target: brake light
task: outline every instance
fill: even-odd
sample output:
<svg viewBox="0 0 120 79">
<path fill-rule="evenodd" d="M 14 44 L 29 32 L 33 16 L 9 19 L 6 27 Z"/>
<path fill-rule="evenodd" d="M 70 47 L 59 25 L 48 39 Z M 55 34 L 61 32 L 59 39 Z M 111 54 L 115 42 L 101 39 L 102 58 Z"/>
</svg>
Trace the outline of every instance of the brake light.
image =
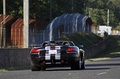
<svg viewBox="0 0 120 79">
<path fill-rule="evenodd" d="M 31 51 L 31 53 L 36 53 L 40 52 L 40 49 L 36 48 L 33 48 Z"/>
<path fill-rule="evenodd" d="M 72 48 L 70 47 L 65 51 L 70 52 L 76 52 L 75 48 Z"/>
</svg>

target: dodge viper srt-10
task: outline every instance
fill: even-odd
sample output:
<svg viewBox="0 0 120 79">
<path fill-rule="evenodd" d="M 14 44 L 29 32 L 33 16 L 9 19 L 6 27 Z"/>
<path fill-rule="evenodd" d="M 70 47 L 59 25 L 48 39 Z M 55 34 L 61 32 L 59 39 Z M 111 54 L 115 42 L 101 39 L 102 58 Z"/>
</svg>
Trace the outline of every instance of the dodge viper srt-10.
<svg viewBox="0 0 120 79">
<path fill-rule="evenodd" d="M 84 54 L 85 52 L 82 47 L 83 47 L 83 45 L 77 46 L 71 41 L 46 41 L 42 43 L 40 47 L 33 47 L 30 52 L 31 64 L 31 70 L 34 71 L 46 70 L 47 66 L 48 67 L 54 66 L 52 67 L 61 66 L 68 66 L 73 70 L 85 69 L 85 59 Z"/>
</svg>

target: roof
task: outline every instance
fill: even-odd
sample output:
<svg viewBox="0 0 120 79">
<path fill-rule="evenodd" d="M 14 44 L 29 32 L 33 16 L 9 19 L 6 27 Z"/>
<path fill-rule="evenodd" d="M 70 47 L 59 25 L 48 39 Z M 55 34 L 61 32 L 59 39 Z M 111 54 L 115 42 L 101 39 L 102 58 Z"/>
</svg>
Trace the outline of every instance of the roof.
<svg viewBox="0 0 120 79">
<path fill-rule="evenodd" d="M 58 29 L 62 26 L 63 26 L 64 30 L 63 28 L 64 33 L 68 32 L 69 33 L 80 32 L 84 32 L 85 30 L 87 19 L 90 19 L 88 16 L 77 13 L 73 13 L 71 14 L 64 14 L 55 18 L 56 19 L 52 20 L 52 22 L 48 24 L 47 29 L 46 27 L 46 32 L 47 36 L 46 34 L 46 40 L 55 40 L 51 38 L 53 38 L 53 36 L 55 35 L 56 36 L 55 37 L 59 35 L 56 35 L 55 34 L 57 34 Z M 54 35 L 53 35 L 52 33 L 54 33 Z"/>
<path fill-rule="evenodd" d="M 6 28 L 7 27 L 12 25 L 12 24 L 16 19 L 16 18 L 10 15 L 4 15 L 0 14 L 0 24 L 4 24 L 5 21 Z"/>
<path fill-rule="evenodd" d="M 88 17 L 89 16 L 78 14 L 80 13 L 73 13 L 71 14 L 64 14 L 55 18 L 51 23 L 49 23 L 48 27 L 47 25 L 47 29 L 48 31 L 51 26 L 53 27 L 52 31 L 53 30 L 57 28 L 61 25 L 64 25 L 66 28 L 66 26 L 70 26 L 74 27 L 74 24 L 78 23 L 76 24 L 79 25 L 84 26 L 84 23 L 83 23 Z"/>
<path fill-rule="evenodd" d="M 30 26 L 28 27 L 33 28 L 38 28 L 36 29 L 40 28 L 38 29 L 44 29 L 48 23 L 49 22 L 42 22 L 32 19 L 30 19 L 29 22 Z M 20 18 L 16 20 L 17 21 L 12 24 L 12 28 L 23 28 L 23 19 Z"/>
</svg>

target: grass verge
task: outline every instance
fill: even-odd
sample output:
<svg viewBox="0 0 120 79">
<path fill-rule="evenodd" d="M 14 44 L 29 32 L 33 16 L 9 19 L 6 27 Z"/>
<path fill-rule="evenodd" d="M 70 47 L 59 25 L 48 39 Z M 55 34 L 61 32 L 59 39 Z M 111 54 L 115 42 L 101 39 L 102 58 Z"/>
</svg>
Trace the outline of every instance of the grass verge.
<svg viewBox="0 0 120 79">
<path fill-rule="evenodd" d="M 9 70 L 4 69 L 0 69 L 0 72 L 5 72 Z"/>
<path fill-rule="evenodd" d="M 14 67 L 4 68 L 0 68 L 0 72 L 5 72 L 15 70 L 26 70 L 31 68 L 27 66 L 22 67 L 24 66 L 21 67 Z"/>
</svg>

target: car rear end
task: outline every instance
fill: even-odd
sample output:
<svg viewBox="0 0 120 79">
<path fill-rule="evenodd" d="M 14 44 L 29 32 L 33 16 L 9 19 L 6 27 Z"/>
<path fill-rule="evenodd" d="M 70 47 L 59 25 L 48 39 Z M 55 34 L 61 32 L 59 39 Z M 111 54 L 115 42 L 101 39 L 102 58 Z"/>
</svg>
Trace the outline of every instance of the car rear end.
<svg viewBox="0 0 120 79">
<path fill-rule="evenodd" d="M 72 62 L 80 60 L 79 59 L 79 49 L 75 46 L 47 46 L 44 48 L 34 48 L 32 49 L 30 55 L 31 53 L 31 56 L 32 64 L 37 67 L 40 67 L 41 69 L 41 63 L 42 65 L 42 67 L 44 63 L 44 67 L 51 66 L 66 66 L 71 64 Z M 42 68 L 42 69 L 46 69 L 44 68 Z"/>
</svg>

